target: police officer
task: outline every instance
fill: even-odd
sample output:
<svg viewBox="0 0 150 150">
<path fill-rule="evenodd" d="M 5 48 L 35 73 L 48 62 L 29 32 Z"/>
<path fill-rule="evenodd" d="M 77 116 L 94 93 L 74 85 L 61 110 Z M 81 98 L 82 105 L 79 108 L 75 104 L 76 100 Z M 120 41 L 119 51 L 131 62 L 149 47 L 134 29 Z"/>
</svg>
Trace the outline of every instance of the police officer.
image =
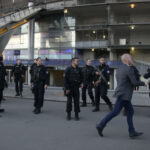
<svg viewBox="0 0 150 150">
<path fill-rule="evenodd" d="M 78 66 L 78 58 L 72 58 L 72 65 L 68 67 L 65 71 L 64 77 L 64 81 L 65 93 L 67 97 L 67 105 L 66 109 L 67 115 L 67 120 L 71 120 L 72 103 L 72 98 L 74 101 L 74 108 L 75 116 L 75 120 L 79 120 L 79 115 L 78 115 L 80 111 L 79 101 L 79 97 L 80 93 L 79 94 L 79 89 L 82 84 L 82 74 L 81 70 Z"/>
<path fill-rule="evenodd" d="M 25 68 L 23 64 L 22 64 L 20 59 L 17 60 L 17 65 L 16 63 L 12 70 L 11 74 L 11 78 L 13 79 L 13 75 L 14 75 L 15 87 L 16 92 L 16 96 L 22 96 L 23 86 L 23 77 L 24 79 L 26 69 Z"/>
<path fill-rule="evenodd" d="M 95 109 L 92 111 L 95 112 L 99 111 L 100 97 L 104 100 L 109 107 L 110 110 L 112 110 L 112 104 L 110 100 L 107 96 L 108 83 L 110 74 L 110 70 L 108 65 L 105 64 L 105 60 L 104 58 L 100 58 L 100 64 L 101 65 L 97 66 L 96 70 L 97 69 L 95 73 Z"/>
<path fill-rule="evenodd" d="M 5 86 L 5 82 L 6 70 L 3 64 L 3 59 L 1 55 L 0 58 L 0 106 L 2 101 L 3 95 L 3 91 Z M 0 113 L 4 112 L 5 110 L 0 108 Z"/>
<path fill-rule="evenodd" d="M 87 106 L 86 99 L 86 91 L 88 88 L 88 93 L 92 102 L 93 107 L 95 105 L 93 93 L 92 89 L 93 87 L 94 75 L 94 71 L 95 71 L 94 67 L 91 66 L 91 61 L 92 60 L 88 59 L 86 61 L 86 66 L 82 68 L 83 78 L 83 83 L 82 94 L 82 98 L 83 102 L 81 106 L 81 107 L 85 107 Z"/>
<path fill-rule="evenodd" d="M 34 68 L 31 78 L 31 86 L 33 86 L 34 100 L 34 105 L 35 109 L 32 111 L 36 114 L 40 114 L 41 112 L 41 108 L 43 107 L 44 97 L 44 93 L 46 88 L 47 90 L 48 80 L 48 72 L 45 66 L 43 64 L 42 66 L 42 61 L 40 57 L 38 58 L 37 59 L 37 64 L 38 65 L 34 66 Z"/>
<path fill-rule="evenodd" d="M 146 79 L 150 78 L 150 68 L 148 68 L 147 71 L 148 72 L 144 74 L 144 78 Z M 150 96 L 150 82 L 148 83 L 149 91 L 149 98 Z"/>
</svg>

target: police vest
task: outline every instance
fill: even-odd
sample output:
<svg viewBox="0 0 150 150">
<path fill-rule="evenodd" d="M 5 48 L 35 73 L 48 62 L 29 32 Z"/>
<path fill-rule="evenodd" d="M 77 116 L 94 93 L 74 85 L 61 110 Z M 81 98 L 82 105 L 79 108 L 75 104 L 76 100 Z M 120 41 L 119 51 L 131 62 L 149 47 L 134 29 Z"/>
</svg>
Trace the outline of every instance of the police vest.
<svg viewBox="0 0 150 150">
<path fill-rule="evenodd" d="M 23 69 L 21 68 L 24 66 L 20 65 L 16 65 L 15 67 L 14 74 L 22 74 Z"/>
</svg>

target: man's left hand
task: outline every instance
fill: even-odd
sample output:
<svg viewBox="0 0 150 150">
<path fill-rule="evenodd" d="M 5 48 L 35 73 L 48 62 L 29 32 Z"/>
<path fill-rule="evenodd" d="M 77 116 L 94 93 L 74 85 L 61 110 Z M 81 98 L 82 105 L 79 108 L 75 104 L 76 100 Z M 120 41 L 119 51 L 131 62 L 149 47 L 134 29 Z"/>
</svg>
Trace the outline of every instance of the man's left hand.
<svg viewBox="0 0 150 150">
<path fill-rule="evenodd" d="M 48 86 L 46 85 L 44 87 L 46 90 Z"/>
</svg>

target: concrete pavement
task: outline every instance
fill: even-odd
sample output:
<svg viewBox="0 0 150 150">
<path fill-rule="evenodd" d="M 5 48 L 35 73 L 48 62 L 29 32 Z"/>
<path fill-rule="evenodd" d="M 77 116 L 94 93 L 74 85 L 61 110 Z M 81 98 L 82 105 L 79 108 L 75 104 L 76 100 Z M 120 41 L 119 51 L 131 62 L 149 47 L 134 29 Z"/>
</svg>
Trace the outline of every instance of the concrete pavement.
<svg viewBox="0 0 150 150">
<path fill-rule="evenodd" d="M 46 90 L 45 95 L 45 99 L 47 100 L 56 101 L 64 101 L 62 102 L 66 101 L 66 97 L 64 97 L 64 93 L 63 92 L 62 87 L 50 87 Z M 133 98 L 132 101 L 133 105 L 140 106 L 150 106 L 150 100 L 149 96 L 148 91 L 137 91 L 139 92 L 134 92 Z M 15 89 L 13 85 L 10 85 L 8 89 L 5 89 L 4 94 L 4 96 L 11 97 L 15 97 Z M 29 98 L 33 99 L 33 94 L 32 94 L 30 89 L 29 86 L 24 86 L 24 90 L 23 95 L 24 98 Z M 114 91 L 110 91 L 108 92 L 108 96 L 109 96 L 111 101 L 112 101 L 114 104 L 116 100 L 117 99 L 113 97 Z M 89 96 L 87 96 L 87 102 L 91 102 L 89 98 Z M 101 99 L 101 103 L 104 103 L 103 99 L 102 101 Z M 81 96 L 80 99 L 81 101 Z"/>
<path fill-rule="evenodd" d="M 32 113 L 33 106 L 32 108 L 33 101 L 30 99 L 8 98 L 4 103 L 3 101 L 3 106 L 6 110 L 6 114 L 5 112 L 0 119 L 0 150 L 78 150 L 84 150 L 82 149 L 91 150 L 148 150 L 150 146 L 150 134 L 149 130 L 150 120 L 150 107 L 135 107 L 135 116 L 134 121 L 137 131 L 143 131 L 144 135 L 138 139 L 132 140 L 128 137 L 126 118 L 121 115 L 115 118 L 107 127 L 104 131 L 105 138 L 100 138 L 97 133 L 95 126 L 108 112 L 108 108 L 104 105 L 101 106 L 101 111 L 96 113 L 91 112 L 93 106 L 89 105 L 90 106 L 86 108 L 81 109 L 81 121 L 75 121 L 73 120 L 69 122 L 65 119 L 66 115 L 65 110 L 65 103 L 63 102 L 46 101 L 43 109 L 42 114 L 38 115 Z"/>
</svg>

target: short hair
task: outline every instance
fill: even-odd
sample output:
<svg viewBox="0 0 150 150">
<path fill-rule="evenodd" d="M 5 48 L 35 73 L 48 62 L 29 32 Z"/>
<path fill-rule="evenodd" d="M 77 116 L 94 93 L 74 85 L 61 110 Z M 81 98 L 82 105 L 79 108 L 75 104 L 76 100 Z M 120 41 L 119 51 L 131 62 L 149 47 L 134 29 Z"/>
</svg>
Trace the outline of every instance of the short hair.
<svg viewBox="0 0 150 150">
<path fill-rule="evenodd" d="M 17 63 L 19 61 L 21 61 L 21 59 L 17 59 Z"/>
<path fill-rule="evenodd" d="M 104 57 L 100 57 L 100 59 L 106 59 Z"/>
<path fill-rule="evenodd" d="M 79 58 L 75 57 L 71 59 L 71 63 L 72 62 L 77 59 Z"/>
<path fill-rule="evenodd" d="M 39 57 L 35 60 L 37 61 L 42 58 L 40 57 Z"/>
<path fill-rule="evenodd" d="M 92 59 L 88 58 L 87 57 L 86 62 Z"/>
</svg>

